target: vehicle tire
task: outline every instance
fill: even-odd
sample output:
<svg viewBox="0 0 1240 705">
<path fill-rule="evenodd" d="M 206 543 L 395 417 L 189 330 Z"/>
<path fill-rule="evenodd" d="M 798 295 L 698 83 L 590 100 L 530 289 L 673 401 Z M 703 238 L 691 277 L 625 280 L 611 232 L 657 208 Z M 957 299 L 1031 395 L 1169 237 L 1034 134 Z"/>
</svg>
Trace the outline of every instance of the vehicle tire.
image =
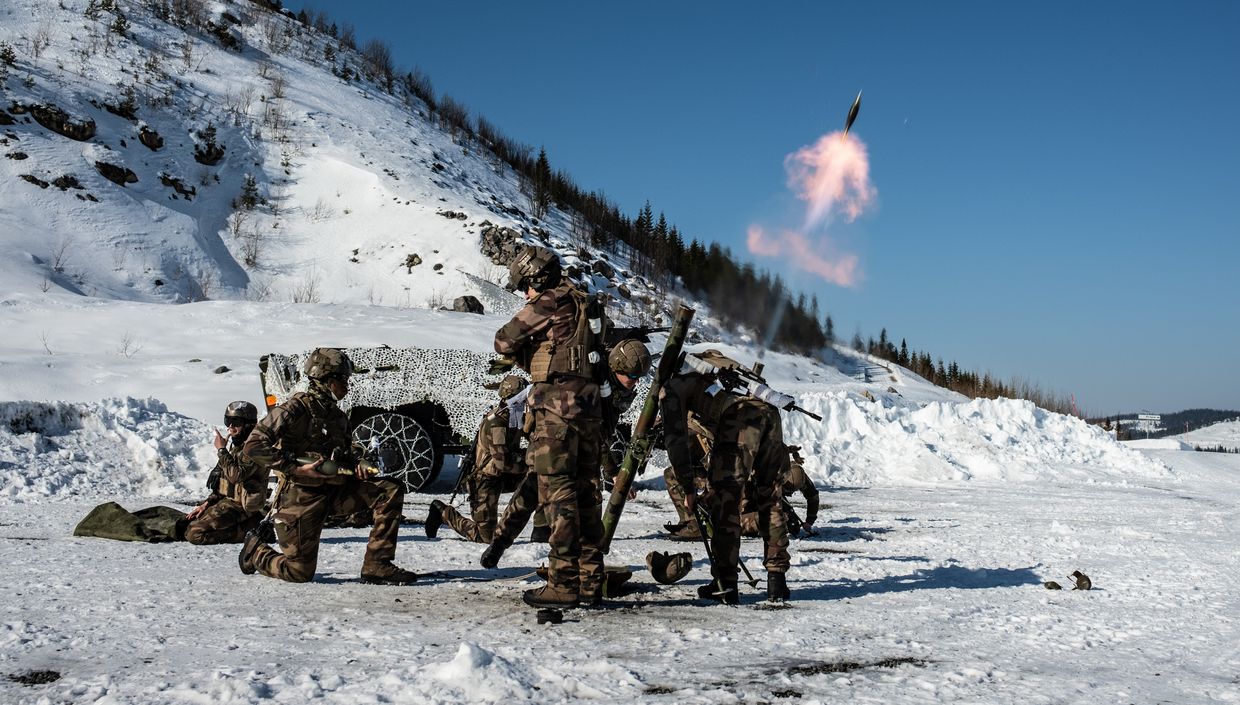
<svg viewBox="0 0 1240 705">
<path fill-rule="evenodd" d="M 353 437 L 380 468 L 385 476 L 397 479 L 404 483 L 407 493 L 416 492 L 432 483 L 439 472 L 442 462 L 442 455 L 432 437 L 421 422 L 408 415 L 392 412 L 380 412 L 364 419 L 353 429 Z"/>
</svg>

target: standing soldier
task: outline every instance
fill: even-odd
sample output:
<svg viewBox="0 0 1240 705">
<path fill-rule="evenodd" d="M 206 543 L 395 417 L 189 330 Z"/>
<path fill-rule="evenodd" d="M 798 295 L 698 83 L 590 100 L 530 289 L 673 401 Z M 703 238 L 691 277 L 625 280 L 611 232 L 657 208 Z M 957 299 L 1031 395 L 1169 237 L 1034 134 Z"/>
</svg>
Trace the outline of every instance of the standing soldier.
<svg viewBox="0 0 1240 705">
<path fill-rule="evenodd" d="M 494 348 L 506 360 L 499 365 L 515 363 L 530 373 L 532 384 L 527 400 L 527 417 L 531 431 L 527 460 L 538 478 L 538 501 L 547 510 L 551 527 L 547 585 L 524 592 L 523 601 L 535 607 L 577 606 L 579 599 L 593 604 L 602 600 L 602 553 L 599 546 L 603 535 L 600 482 L 602 402 L 597 366 L 601 364 L 604 323 L 600 304 L 562 277 L 558 255 L 544 247 L 527 246 L 509 266 L 513 287 L 526 296 L 527 304 L 495 334 Z"/>
<path fill-rule="evenodd" d="M 770 522 L 769 536 L 784 536 L 782 544 L 776 539 L 769 542 L 765 558 L 768 600 L 786 600 L 789 596 L 785 575 L 790 563 L 787 547 L 787 534 L 782 512 L 767 509 L 775 501 L 785 454 L 781 418 L 777 407 L 751 396 L 733 394 L 725 390 L 734 386 L 727 377 L 739 364 L 714 350 L 688 355 L 685 366 L 662 386 L 660 404 L 668 455 L 679 483 L 687 489 L 685 507 L 693 514 L 699 500 L 705 503 L 713 528 L 711 543 L 713 583 L 699 588 L 699 596 L 732 604 L 739 603 L 738 578 L 740 539 L 740 504 L 743 485 L 752 480 L 757 501 Z M 695 473 L 692 461 L 690 421 L 691 415 L 711 436 L 711 451 L 705 471 Z"/>
<path fill-rule="evenodd" d="M 603 404 L 603 436 L 610 438 L 618 425 L 620 417 L 628 410 L 636 396 L 636 384 L 651 368 L 651 357 L 645 345 L 638 340 L 627 339 L 614 346 L 608 356 L 609 379 L 606 388 L 610 391 Z M 501 518 L 492 541 L 481 557 L 482 567 L 495 568 L 506 549 L 510 547 L 538 506 L 537 487 L 537 475 L 531 472 L 522 481 L 514 493 Z M 619 466 L 609 450 L 603 449 L 603 473 L 609 478 L 614 476 Z"/>
<path fill-rule="evenodd" d="M 527 386 L 526 380 L 516 375 L 507 375 L 499 385 L 500 404 L 485 415 L 477 433 L 474 445 L 474 464 L 467 481 L 472 520 L 464 517 L 453 507 L 439 500 L 432 501 L 425 523 L 426 536 L 435 538 L 441 524 L 446 523 L 462 536 L 474 542 L 489 544 L 493 537 L 497 520 L 499 497 L 505 491 L 512 491 L 525 475 L 525 464 L 520 444 L 521 437 L 520 418 L 511 418 L 511 409 L 506 402 Z"/>
<path fill-rule="evenodd" d="M 257 531 L 248 535 L 238 559 L 243 574 L 259 573 L 291 582 L 308 582 L 314 577 L 323 522 L 329 514 L 349 514 L 368 507 L 374 516 L 361 573 L 362 583 L 406 585 L 416 581 L 416 574 L 393 565 L 404 493 L 403 485 L 397 480 L 370 477 L 351 443 L 347 417 L 336 403 L 346 395 L 353 364 L 342 350 L 320 347 L 309 355 L 303 368 L 310 382 L 308 391 L 297 393 L 271 411 L 254 429 L 242 451 L 254 463 L 276 473 L 280 480 L 273 503 L 276 533 L 283 554 L 265 544 Z M 356 466 L 351 474 L 323 475 L 319 470 L 329 458 L 342 467 Z"/>
<path fill-rule="evenodd" d="M 234 401 L 226 407 L 224 419 L 228 439 L 215 430 L 213 443 L 219 458 L 208 479 L 211 495 L 187 514 L 186 540 L 192 544 L 201 545 L 242 542 L 247 532 L 257 526 L 263 515 L 263 505 L 266 498 L 268 474 L 242 455 L 241 449 L 257 422 L 257 408 L 248 401 Z"/>
</svg>

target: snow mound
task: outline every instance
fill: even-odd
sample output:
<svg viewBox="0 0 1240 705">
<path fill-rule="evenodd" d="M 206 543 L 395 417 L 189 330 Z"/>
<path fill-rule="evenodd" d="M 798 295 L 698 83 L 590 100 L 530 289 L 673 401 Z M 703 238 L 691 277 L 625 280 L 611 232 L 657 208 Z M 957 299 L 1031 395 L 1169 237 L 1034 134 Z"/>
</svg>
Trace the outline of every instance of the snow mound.
<svg viewBox="0 0 1240 705">
<path fill-rule="evenodd" d="M 1172 437 L 1152 439 L 1137 439 L 1120 442 L 1126 447 L 1137 449 L 1152 450 L 1175 450 L 1180 451 L 1189 450 L 1193 450 L 1193 446 Z"/>
<path fill-rule="evenodd" d="M 0 403 L 0 497 L 19 500 L 66 495 L 103 495 L 134 494 L 158 496 L 202 489 L 204 470 L 213 464 L 208 440 L 210 428 L 199 421 L 169 411 L 163 403 L 154 399 L 113 398 L 94 403 L 42 402 L 25 401 Z"/>
<path fill-rule="evenodd" d="M 1102 430 L 1079 419 L 1046 411 L 1025 400 L 979 399 L 964 403 L 936 402 L 921 407 L 894 405 L 882 399 L 871 401 L 842 392 L 805 394 L 800 405 L 825 417 L 821 424 L 797 413 L 786 418 L 785 435 L 789 443 L 801 445 L 807 468 L 816 481 L 837 485 L 910 485 L 965 481 L 1060 481 L 1065 480 L 1121 482 L 1137 478 L 1170 477 L 1170 468 L 1120 444 Z"/>
</svg>

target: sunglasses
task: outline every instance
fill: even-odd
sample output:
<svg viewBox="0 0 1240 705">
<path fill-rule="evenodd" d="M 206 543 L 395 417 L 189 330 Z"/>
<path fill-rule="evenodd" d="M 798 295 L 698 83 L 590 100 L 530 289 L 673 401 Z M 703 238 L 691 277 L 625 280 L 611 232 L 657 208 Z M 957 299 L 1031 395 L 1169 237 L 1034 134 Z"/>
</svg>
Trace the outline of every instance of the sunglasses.
<svg viewBox="0 0 1240 705">
<path fill-rule="evenodd" d="M 247 421 L 243 419 L 235 417 L 225 417 L 225 426 L 230 427 L 236 427 L 240 428 L 249 425 Z"/>
</svg>

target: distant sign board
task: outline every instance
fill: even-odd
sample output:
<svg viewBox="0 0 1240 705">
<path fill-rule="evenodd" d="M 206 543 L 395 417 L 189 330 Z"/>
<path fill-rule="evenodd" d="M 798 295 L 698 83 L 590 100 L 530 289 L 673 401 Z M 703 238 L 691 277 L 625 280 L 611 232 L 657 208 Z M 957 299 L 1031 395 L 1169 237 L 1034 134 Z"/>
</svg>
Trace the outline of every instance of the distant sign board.
<svg viewBox="0 0 1240 705">
<path fill-rule="evenodd" d="M 1161 421 L 1161 415 L 1155 414 L 1138 414 L 1137 419 L 1145 421 Z"/>
</svg>

